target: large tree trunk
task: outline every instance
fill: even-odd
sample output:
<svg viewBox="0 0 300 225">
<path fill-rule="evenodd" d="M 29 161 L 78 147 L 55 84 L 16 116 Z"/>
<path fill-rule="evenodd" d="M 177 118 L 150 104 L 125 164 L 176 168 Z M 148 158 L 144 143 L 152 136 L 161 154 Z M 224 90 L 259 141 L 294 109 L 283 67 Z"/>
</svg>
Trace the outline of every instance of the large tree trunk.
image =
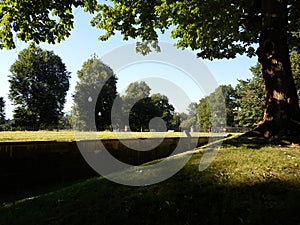
<svg viewBox="0 0 300 225">
<path fill-rule="evenodd" d="M 300 113 L 297 92 L 292 74 L 287 39 L 287 0 L 261 0 L 262 18 L 262 30 L 259 41 L 259 47 L 257 51 L 258 59 L 261 64 L 263 76 L 265 81 L 266 101 L 266 109 L 262 123 L 252 132 L 255 132 L 263 135 L 266 137 L 270 137 L 274 140 L 279 142 L 284 141 L 292 142 L 299 141 L 299 119 Z"/>
</svg>

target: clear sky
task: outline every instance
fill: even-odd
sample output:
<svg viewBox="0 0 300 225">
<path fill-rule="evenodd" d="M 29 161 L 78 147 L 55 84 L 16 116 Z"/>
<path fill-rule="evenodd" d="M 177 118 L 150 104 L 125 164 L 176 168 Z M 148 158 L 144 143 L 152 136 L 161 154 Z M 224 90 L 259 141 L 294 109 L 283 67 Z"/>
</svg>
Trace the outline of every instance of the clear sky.
<svg viewBox="0 0 300 225">
<path fill-rule="evenodd" d="M 89 23 L 91 16 L 86 14 L 80 9 L 75 9 L 75 26 L 70 37 L 61 43 L 53 45 L 45 44 L 39 46 L 45 50 L 52 50 L 56 54 L 61 57 L 66 66 L 68 71 L 71 72 L 70 89 L 67 96 L 67 102 L 64 111 L 70 111 L 72 104 L 72 98 L 77 80 L 77 71 L 81 69 L 84 62 L 91 57 L 94 53 L 101 58 L 113 50 L 129 43 L 134 43 L 134 40 L 127 42 L 123 41 L 121 35 L 116 35 L 105 42 L 99 42 L 98 37 L 102 31 L 91 27 Z M 197 88 L 191 79 L 178 68 L 162 63 L 151 63 L 147 62 L 130 65 L 115 72 L 118 77 L 118 91 L 122 93 L 129 83 L 143 79 L 149 79 L 149 77 L 159 77 L 162 82 L 156 82 L 163 84 L 163 80 L 167 80 L 177 86 L 181 87 L 182 91 L 188 96 L 191 101 L 196 102 L 202 98 L 205 93 Z M 197 59 L 202 60 L 216 80 L 218 84 L 230 84 L 234 87 L 237 83 L 237 79 L 245 79 L 253 77 L 249 68 L 255 65 L 257 60 L 255 57 L 250 59 L 246 56 L 241 56 L 230 60 L 213 60 L 213 61 Z M 6 118 L 12 118 L 12 113 L 13 107 L 7 97 L 9 90 L 8 75 L 10 66 L 15 62 L 20 51 L 29 46 L 25 43 L 16 40 L 16 49 L 10 50 L 0 50 L 0 96 L 5 98 L 6 104 Z M 164 87 L 162 84 L 160 89 L 152 88 L 154 92 L 161 92 L 164 94 L 173 96 L 168 96 L 173 103 L 172 99 L 176 98 L 176 94 L 181 95 L 175 89 L 169 88 L 168 92 L 163 91 Z M 160 37 L 159 41 L 173 43 L 174 41 L 168 38 L 168 34 Z M 175 106 L 180 112 L 185 109 Z"/>
</svg>

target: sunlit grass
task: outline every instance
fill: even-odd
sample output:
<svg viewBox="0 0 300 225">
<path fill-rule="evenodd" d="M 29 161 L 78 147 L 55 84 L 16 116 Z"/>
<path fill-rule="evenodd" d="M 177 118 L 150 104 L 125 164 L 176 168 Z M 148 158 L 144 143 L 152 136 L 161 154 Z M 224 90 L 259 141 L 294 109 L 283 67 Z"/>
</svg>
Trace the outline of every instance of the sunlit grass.
<svg viewBox="0 0 300 225">
<path fill-rule="evenodd" d="M 150 138 L 173 137 L 182 137 L 184 133 L 180 132 L 112 132 L 108 131 L 100 132 L 79 132 L 71 130 L 67 131 L 64 130 L 60 131 L 10 131 L 0 132 L 0 141 L 46 141 L 44 140 L 51 141 L 53 140 L 58 141 L 70 141 L 86 139 L 109 139 L 130 138 Z M 200 136 L 204 137 L 213 135 L 214 136 L 219 135 L 223 135 L 225 134 L 220 134 L 202 133 L 194 132 L 190 134 L 196 137 L 200 137 Z"/>
<path fill-rule="evenodd" d="M 50 140 L 65 141 L 70 141 L 75 140 L 74 132 L 72 131 L 7 131 L 3 132 L 0 132 L 0 141 L 34 141 L 47 140 L 52 141 Z"/>
</svg>

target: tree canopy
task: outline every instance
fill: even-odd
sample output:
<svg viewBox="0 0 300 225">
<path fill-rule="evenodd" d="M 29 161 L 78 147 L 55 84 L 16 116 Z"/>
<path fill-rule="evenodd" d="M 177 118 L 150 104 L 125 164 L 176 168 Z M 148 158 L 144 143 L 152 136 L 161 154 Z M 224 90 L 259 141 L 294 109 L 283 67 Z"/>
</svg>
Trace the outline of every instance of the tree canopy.
<svg viewBox="0 0 300 225">
<path fill-rule="evenodd" d="M 236 104 L 236 100 L 235 91 L 231 85 L 220 85 L 214 92 L 207 96 L 201 99 L 197 110 L 198 116 L 199 126 L 206 129 L 212 127 L 217 129 L 222 128 L 234 126 L 234 109 Z"/>
<path fill-rule="evenodd" d="M 294 77 L 296 87 L 299 100 L 299 106 L 300 104 L 300 53 L 294 52 L 290 55 L 291 63 L 292 72 Z"/>
<path fill-rule="evenodd" d="M 102 130 L 111 129 L 111 111 L 113 103 L 117 96 L 117 92 L 116 88 L 117 78 L 114 73 L 112 69 L 107 65 L 103 63 L 100 59 L 95 56 L 93 56 L 84 63 L 81 70 L 77 72 L 79 81 L 75 87 L 76 91 L 74 95 L 74 102 L 73 111 L 75 123 L 75 127 L 79 129 L 88 130 L 95 130 L 99 131 Z"/>
<path fill-rule="evenodd" d="M 237 125 L 241 127 L 250 127 L 252 128 L 258 125 L 263 116 L 265 103 L 264 95 L 265 97 L 263 79 L 260 67 L 261 66 L 257 65 L 250 68 L 253 75 L 253 78 L 245 80 L 240 80 L 236 87 L 237 103 L 236 101 L 237 106 L 236 113 L 234 120 Z"/>
<path fill-rule="evenodd" d="M 70 35 L 70 33 L 73 28 L 74 16 L 72 10 L 76 7 L 81 7 L 88 12 L 94 12 L 97 4 L 97 0 L 69 0 L 65 1 L 55 0 L 27 0 L 23 1 L 15 0 L 2 0 L 0 3 L 0 48 L 6 48 L 10 49 L 15 48 L 15 37 L 23 41 L 32 41 L 36 43 L 43 42 L 53 43 L 62 41 L 63 40 Z"/>
<path fill-rule="evenodd" d="M 170 103 L 168 97 L 164 95 L 157 93 L 150 96 L 151 100 L 152 104 L 153 103 L 155 110 L 156 108 L 157 113 L 155 116 L 160 118 L 164 121 L 165 125 L 166 126 L 162 126 L 156 125 L 156 130 L 161 131 L 166 131 L 166 129 L 174 129 L 174 118 L 175 110 L 174 106 Z"/>
<path fill-rule="evenodd" d="M 156 40 L 158 31 L 163 33 L 168 29 L 172 30 L 171 37 L 177 40 L 177 45 L 184 48 L 189 47 L 194 50 L 200 50 L 199 56 L 206 58 L 232 58 L 239 54 L 247 53 L 249 56 L 253 56 L 255 51 L 252 44 L 258 43 L 258 35 L 261 30 L 260 17 L 261 11 L 255 8 L 257 0 L 236 1 L 204 0 L 177 1 L 163 0 L 159 1 L 131 0 L 122 1 L 116 0 L 98 4 L 96 0 L 79 0 L 57 1 L 53 0 L 31 1 L 6 0 L 0 2 L 0 48 L 14 48 L 14 34 L 22 41 L 32 40 L 37 43 L 46 41 L 50 43 L 59 42 L 70 35 L 74 17 L 73 8 L 81 7 L 87 12 L 96 14 L 90 24 L 107 32 L 99 38 L 102 40 L 106 40 L 117 32 L 121 33 L 124 39 L 140 37 L 143 41 Z M 300 3 L 296 0 L 288 0 L 288 37 L 290 48 L 299 49 L 300 45 L 299 31 L 300 27 Z M 250 9 L 251 15 L 244 12 Z M 250 18 L 246 18 L 248 14 Z"/>
<path fill-rule="evenodd" d="M 14 111 L 14 118 L 16 125 L 28 129 L 34 129 L 47 128 L 51 126 L 57 125 L 62 115 L 62 111 L 66 100 L 65 98 L 69 87 L 69 81 L 70 75 L 60 57 L 51 51 L 42 50 L 41 48 L 31 45 L 20 53 L 17 60 L 10 68 L 11 75 L 9 75 L 9 81 L 10 85 L 9 96 L 13 103 L 16 107 Z"/>
<path fill-rule="evenodd" d="M 170 104 L 167 96 L 157 93 L 150 95 L 151 89 L 148 84 L 144 81 L 131 83 L 126 90 L 126 94 L 122 96 L 122 114 L 125 116 L 122 118 L 124 125 L 130 126 L 131 131 L 149 131 L 154 128 L 157 131 L 166 131 L 166 129 L 172 129 L 177 125 L 174 121 L 175 114 L 175 110 L 172 104 Z M 160 121 L 154 119 L 156 118 L 160 118 Z M 129 116 L 129 120 L 125 117 Z"/>
<path fill-rule="evenodd" d="M 210 128 L 212 125 L 212 119 L 210 107 L 209 101 L 209 97 L 207 96 L 201 99 L 200 100 L 199 105 L 197 113 L 198 113 L 198 122 L 200 127 L 206 129 Z"/>
<path fill-rule="evenodd" d="M 181 119 L 180 127 L 183 129 L 188 130 L 192 128 L 192 127 L 194 128 L 198 127 L 199 123 L 198 118 L 198 112 L 199 104 L 195 102 L 191 102 L 188 106 L 187 111 L 187 115 L 181 114 L 182 117 L 180 117 Z"/>
</svg>

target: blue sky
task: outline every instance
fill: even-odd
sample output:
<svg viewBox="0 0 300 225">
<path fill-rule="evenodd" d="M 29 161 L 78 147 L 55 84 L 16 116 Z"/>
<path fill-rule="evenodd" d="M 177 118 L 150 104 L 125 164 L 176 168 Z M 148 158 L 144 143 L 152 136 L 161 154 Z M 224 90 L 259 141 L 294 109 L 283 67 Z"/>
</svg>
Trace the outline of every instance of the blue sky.
<svg viewBox="0 0 300 225">
<path fill-rule="evenodd" d="M 70 111 L 72 104 L 72 96 L 77 80 L 77 71 L 81 69 L 84 62 L 91 57 L 94 53 L 101 58 L 114 49 L 125 45 L 129 43 L 134 43 L 135 41 L 124 42 L 121 36 L 117 35 L 104 42 L 99 42 L 98 37 L 103 31 L 91 27 L 89 23 L 91 16 L 86 14 L 80 9 L 75 9 L 75 26 L 70 37 L 61 43 L 53 45 L 45 44 L 39 46 L 46 50 L 51 50 L 62 58 L 62 60 L 66 65 L 68 71 L 71 72 L 70 89 L 67 96 L 67 102 L 65 107 L 65 111 Z M 162 79 L 168 80 L 178 86 L 180 86 L 191 101 L 198 101 L 206 94 L 196 88 L 192 80 L 187 79 L 187 76 L 179 69 L 165 64 L 157 63 L 141 63 L 134 64 L 115 72 L 118 77 L 118 91 L 122 92 L 129 83 L 148 77 L 159 77 Z M 253 77 L 249 68 L 256 64 L 257 59 L 255 57 L 250 59 L 246 56 L 241 56 L 230 60 L 213 60 L 213 61 L 198 59 L 202 60 L 216 80 L 218 84 L 230 84 L 234 87 L 237 83 L 237 79 L 245 79 Z M 29 46 L 25 43 L 16 40 L 16 49 L 10 50 L 0 50 L 0 96 L 5 98 L 6 102 L 6 114 L 7 118 L 12 118 L 12 113 L 13 107 L 7 97 L 9 90 L 8 75 L 10 66 L 15 62 L 20 51 Z M 161 42 L 175 43 L 167 34 L 160 37 Z M 177 107 L 178 111 L 183 111 L 183 108 Z M 176 90 L 174 90 L 174 98 L 176 98 Z"/>
</svg>

